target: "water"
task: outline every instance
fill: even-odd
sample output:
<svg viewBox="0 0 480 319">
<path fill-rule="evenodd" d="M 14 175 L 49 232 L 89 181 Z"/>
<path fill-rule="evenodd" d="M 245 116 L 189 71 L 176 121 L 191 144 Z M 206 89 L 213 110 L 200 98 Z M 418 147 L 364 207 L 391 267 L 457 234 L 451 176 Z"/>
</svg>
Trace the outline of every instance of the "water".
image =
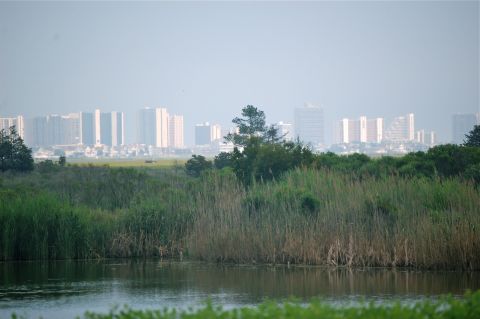
<svg viewBox="0 0 480 319">
<path fill-rule="evenodd" d="M 127 304 L 135 309 L 172 307 L 185 308 L 202 304 L 207 298 L 227 308 L 243 305 L 254 305 L 268 299 L 282 300 L 294 296 L 304 301 L 316 296 L 333 303 L 353 302 L 366 298 L 380 301 L 396 298 L 407 302 L 424 298 L 433 298 L 441 294 L 461 295 L 468 289 L 473 290 L 480 289 L 480 273 L 452 272 L 425 272 L 383 269 L 336 269 L 320 267 L 250 266 L 220 265 L 193 262 L 109 260 L 103 261 L 74 262 L 70 261 L 0 263 L 0 318 L 8 318 L 12 312 L 31 318 L 73 318 L 87 311 L 106 312 L 114 306 Z"/>
</svg>

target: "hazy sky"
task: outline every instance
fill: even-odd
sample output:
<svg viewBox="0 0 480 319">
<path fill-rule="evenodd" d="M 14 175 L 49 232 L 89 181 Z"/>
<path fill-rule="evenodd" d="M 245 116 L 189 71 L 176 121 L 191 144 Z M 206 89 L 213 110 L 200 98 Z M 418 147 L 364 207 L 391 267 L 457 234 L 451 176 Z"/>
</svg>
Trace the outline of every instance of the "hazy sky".
<svg viewBox="0 0 480 319">
<path fill-rule="evenodd" d="M 187 145 L 193 142 L 193 125 L 198 122 L 208 121 L 228 125 L 244 105 L 252 104 L 264 110 L 269 121 L 293 121 L 293 108 L 310 102 L 322 105 L 326 112 L 327 138 L 331 136 L 333 121 L 342 117 L 383 116 L 387 120 L 396 115 L 415 112 L 417 128 L 437 130 L 440 140 L 450 140 L 451 115 L 456 112 L 476 112 L 479 108 L 479 2 L 312 2 L 162 3 L 112 2 L 96 3 L 0 2 L 0 116 L 22 114 L 29 116 L 86 111 L 99 108 L 105 111 L 117 110 L 126 112 L 127 142 L 134 142 L 137 110 L 142 107 L 167 107 L 170 113 L 183 114 L 185 118 L 185 137 Z"/>
</svg>

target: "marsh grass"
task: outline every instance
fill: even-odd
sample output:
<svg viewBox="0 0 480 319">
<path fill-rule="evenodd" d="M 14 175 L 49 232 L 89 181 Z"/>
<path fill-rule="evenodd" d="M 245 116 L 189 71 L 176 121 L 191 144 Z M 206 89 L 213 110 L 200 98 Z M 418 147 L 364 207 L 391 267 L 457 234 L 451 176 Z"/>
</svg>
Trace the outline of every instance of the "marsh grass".
<svg viewBox="0 0 480 319">
<path fill-rule="evenodd" d="M 395 266 L 437 269 L 480 269 L 480 221 L 479 217 L 480 197 L 478 191 L 470 184 L 454 179 L 402 178 L 395 176 L 381 178 L 359 177 L 336 172 L 297 169 L 286 174 L 281 180 L 270 183 L 258 183 L 246 190 L 233 178 L 225 178 L 215 175 L 205 179 L 196 198 L 195 222 L 187 244 L 193 257 L 201 259 L 232 262 L 293 263 L 352 266 Z"/>
<path fill-rule="evenodd" d="M 367 266 L 408 267 L 426 269 L 480 269 L 480 192 L 471 183 L 457 178 L 437 178 L 389 176 L 375 177 L 318 169 L 297 169 L 287 173 L 277 180 L 266 182 L 255 182 L 247 188 L 228 169 L 208 172 L 196 179 L 188 178 L 182 172 L 86 166 L 61 168 L 49 171 L 18 174 L 4 173 L 0 177 L 0 259 L 5 260 L 28 259 L 71 259 L 117 257 L 171 257 L 186 256 L 196 259 L 221 262 L 256 263 L 295 263 L 340 266 Z"/>
</svg>

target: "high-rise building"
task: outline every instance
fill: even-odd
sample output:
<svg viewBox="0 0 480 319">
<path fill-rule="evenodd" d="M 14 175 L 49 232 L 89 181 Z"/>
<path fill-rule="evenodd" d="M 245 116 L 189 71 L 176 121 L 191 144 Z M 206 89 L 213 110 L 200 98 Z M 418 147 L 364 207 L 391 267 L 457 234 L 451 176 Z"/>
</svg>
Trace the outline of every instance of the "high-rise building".
<svg viewBox="0 0 480 319">
<path fill-rule="evenodd" d="M 383 118 L 375 118 L 373 119 L 367 119 L 367 142 L 372 143 L 379 143 L 383 140 L 384 128 L 384 122 Z"/>
<path fill-rule="evenodd" d="M 416 132 L 416 141 L 419 143 L 424 144 L 430 146 L 434 146 L 436 143 L 436 135 L 434 131 L 427 132 L 423 129 Z"/>
<path fill-rule="evenodd" d="M 221 141 L 223 137 L 222 132 L 221 126 L 218 124 L 212 124 L 211 127 L 211 141 Z"/>
<path fill-rule="evenodd" d="M 112 142 L 111 146 L 123 146 L 125 143 L 125 136 L 124 127 L 125 125 L 124 114 L 123 112 L 119 112 L 113 111 L 115 112 L 111 112 L 111 133 L 112 139 L 111 137 Z"/>
<path fill-rule="evenodd" d="M 465 135 L 471 131 L 475 125 L 480 124 L 480 113 L 476 114 L 470 113 L 472 114 L 454 114 L 452 117 L 452 142 L 456 144 L 460 144 L 464 142 L 465 138 Z"/>
<path fill-rule="evenodd" d="M 85 112 L 81 112 L 79 113 L 80 123 L 80 144 L 87 146 L 93 146 L 95 143 L 95 131 L 94 114 L 92 113 Z"/>
<path fill-rule="evenodd" d="M 93 113 L 83 112 L 79 113 L 80 123 L 79 143 L 86 145 L 96 145 L 119 146 L 124 145 L 125 132 L 124 131 L 124 112 L 111 112 L 105 113 L 97 109 Z"/>
<path fill-rule="evenodd" d="M 307 103 L 304 107 L 299 107 L 295 109 L 295 137 L 300 139 L 303 142 L 316 146 L 324 144 L 324 116 L 322 107 L 312 105 Z"/>
<path fill-rule="evenodd" d="M 204 146 L 209 145 L 213 142 L 221 142 L 222 138 L 223 138 L 221 126 L 218 124 L 211 124 L 208 122 L 201 124 L 197 124 L 195 127 L 195 145 L 200 146 Z"/>
<path fill-rule="evenodd" d="M 98 139 L 102 145 L 112 146 L 112 114 L 110 113 L 100 113 L 100 136 Z"/>
<path fill-rule="evenodd" d="M 275 125 L 278 130 L 278 136 L 283 140 L 288 142 L 293 140 L 293 128 L 291 123 L 285 123 L 281 121 L 275 124 Z"/>
<path fill-rule="evenodd" d="M 156 147 L 163 148 L 168 147 L 168 124 L 169 120 L 168 115 L 166 108 L 144 108 L 139 111 L 138 120 L 138 142 L 141 144 L 151 145 Z"/>
<path fill-rule="evenodd" d="M 173 115 L 169 116 L 169 123 L 168 127 L 169 131 L 169 147 L 172 148 L 183 148 L 184 146 L 184 125 L 183 116 L 181 115 Z"/>
<path fill-rule="evenodd" d="M 168 113 L 166 108 L 157 108 L 155 111 L 155 117 L 156 137 L 155 142 L 156 142 L 155 146 L 160 148 L 164 148 L 168 147 Z"/>
<path fill-rule="evenodd" d="M 358 119 L 349 119 L 345 118 L 340 121 L 339 134 L 340 132 L 339 141 L 341 143 L 380 143 L 383 137 L 383 119 L 381 118 L 367 119 L 367 116 L 362 116 Z"/>
<path fill-rule="evenodd" d="M 61 134 L 60 141 L 62 145 L 76 145 L 81 143 L 80 133 L 81 131 L 81 122 L 79 113 L 72 113 L 61 117 Z"/>
<path fill-rule="evenodd" d="M 212 141 L 212 128 L 210 124 L 211 123 L 206 122 L 202 124 L 197 124 L 195 127 L 195 145 L 200 146 L 204 146 L 209 145 Z"/>
<path fill-rule="evenodd" d="M 10 127 L 14 126 L 16 130 L 18 135 L 23 139 L 25 138 L 25 127 L 24 118 L 22 115 L 18 115 L 20 116 L 9 118 L 0 118 L 0 130 L 4 129 L 5 131 L 9 132 Z"/>
<path fill-rule="evenodd" d="M 393 142 L 400 142 L 413 141 L 415 140 L 414 119 L 414 114 L 412 113 L 407 114 L 407 115 L 394 118 L 389 127 L 385 132 L 385 140 Z"/>
<path fill-rule="evenodd" d="M 101 145 L 101 113 L 99 109 L 96 109 L 94 112 L 94 129 L 95 145 Z"/>
<path fill-rule="evenodd" d="M 30 144 L 33 146 L 45 146 L 49 144 L 49 140 L 47 134 L 47 117 L 45 116 L 40 116 L 42 117 L 37 117 L 33 118 L 32 123 L 31 140 Z"/>
</svg>

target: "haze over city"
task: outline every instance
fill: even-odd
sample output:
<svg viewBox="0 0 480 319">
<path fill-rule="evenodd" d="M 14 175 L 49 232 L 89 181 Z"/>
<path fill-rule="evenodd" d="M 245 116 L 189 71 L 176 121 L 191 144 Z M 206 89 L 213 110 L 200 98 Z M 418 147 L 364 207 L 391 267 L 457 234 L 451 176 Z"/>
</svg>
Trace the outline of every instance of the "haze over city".
<svg viewBox="0 0 480 319">
<path fill-rule="evenodd" d="M 448 142 L 451 138 L 451 118 L 454 113 L 475 113 L 479 111 L 479 2 L 381 2 L 245 3 L 0 3 L 0 116 L 61 114 L 98 109 L 105 111 L 120 111 L 125 113 L 127 143 L 135 143 L 137 111 L 145 107 L 166 107 L 171 113 L 184 115 L 185 144 L 193 145 L 195 124 L 207 121 L 227 126 L 246 104 L 253 104 L 266 112 L 268 122 L 293 122 L 293 110 L 307 102 L 322 106 L 325 112 L 326 142 L 333 143 L 332 124 L 342 118 L 383 117 L 387 120 L 399 115 L 415 113 L 416 126 L 436 131 L 440 142 Z"/>
</svg>

